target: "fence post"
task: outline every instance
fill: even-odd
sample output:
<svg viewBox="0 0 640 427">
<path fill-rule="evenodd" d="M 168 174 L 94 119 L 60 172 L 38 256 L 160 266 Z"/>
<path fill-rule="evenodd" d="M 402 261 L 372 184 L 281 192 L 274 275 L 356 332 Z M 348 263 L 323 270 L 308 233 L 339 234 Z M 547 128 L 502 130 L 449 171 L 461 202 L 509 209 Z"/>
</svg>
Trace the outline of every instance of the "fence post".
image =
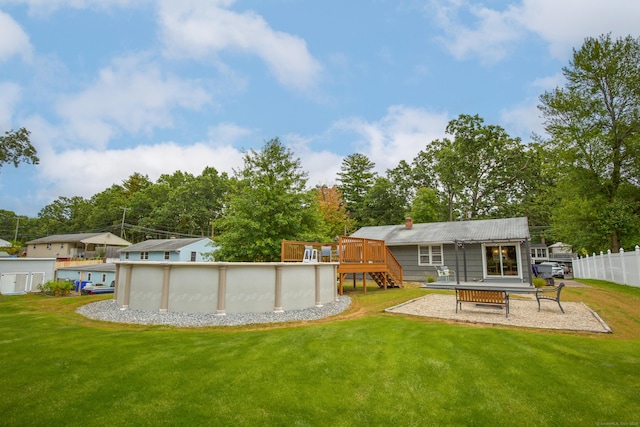
<svg viewBox="0 0 640 427">
<path fill-rule="evenodd" d="M 585 254 L 585 258 L 586 271 L 587 275 L 584 277 L 588 278 L 592 278 L 591 275 L 589 263 L 589 258 L 588 254 Z"/>
<path fill-rule="evenodd" d="M 596 253 L 594 252 L 593 251 L 592 256 L 594 268 L 594 278 L 597 279 L 599 274 L 598 264 L 597 262 Z"/>
<path fill-rule="evenodd" d="M 602 266 L 602 273 L 603 277 L 601 277 L 605 280 L 607 280 L 607 269 L 605 263 L 605 259 L 603 251 L 601 251 L 600 254 L 600 259 Z"/>
<path fill-rule="evenodd" d="M 624 264 L 624 248 L 620 248 L 619 252 L 620 256 L 620 263 L 622 267 L 623 281 L 623 283 L 621 283 L 627 285 L 627 277 L 626 270 Z"/>
<path fill-rule="evenodd" d="M 638 272 L 638 279 L 639 281 L 635 284 L 639 286 L 640 286 L 640 246 L 636 245 L 635 247 L 636 261 L 636 265 Z"/>
<path fill-rule="evenodd" d="M 607 253 L 609 264 L 609 270 L 611 277 L 609 280 L 607 277 L 607 280 L 614 281 L 614 272 L 612 260 L 612 252 L 610 248 L 609 250 L 608 248 Z"/>
</svg>

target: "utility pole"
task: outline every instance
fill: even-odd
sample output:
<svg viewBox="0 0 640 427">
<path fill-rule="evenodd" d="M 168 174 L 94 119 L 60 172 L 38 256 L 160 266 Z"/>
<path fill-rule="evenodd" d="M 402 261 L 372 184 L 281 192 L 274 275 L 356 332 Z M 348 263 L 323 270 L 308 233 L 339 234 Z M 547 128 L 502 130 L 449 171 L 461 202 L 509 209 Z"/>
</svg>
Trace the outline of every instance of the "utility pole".
<svg viewBox="0 0 640 427">
<path fill-rule="evenodd" d="M 14 241 L 17 241 L 18 234 L 19 220 L 20 217 L 18 216 L 16 216 L 17 221 L 16 226 L 15 234 L 14 237 Z"/>
<path fill-rule="evenodd" d="M 120 237 L 123 238 L 124 236 L 124 226 L 126 211 L 131 208 L 125 207 L 121 207 L 121 208 L 123 211 L 123 213 L 121 225 L 121 233 Z"/>
</svg>

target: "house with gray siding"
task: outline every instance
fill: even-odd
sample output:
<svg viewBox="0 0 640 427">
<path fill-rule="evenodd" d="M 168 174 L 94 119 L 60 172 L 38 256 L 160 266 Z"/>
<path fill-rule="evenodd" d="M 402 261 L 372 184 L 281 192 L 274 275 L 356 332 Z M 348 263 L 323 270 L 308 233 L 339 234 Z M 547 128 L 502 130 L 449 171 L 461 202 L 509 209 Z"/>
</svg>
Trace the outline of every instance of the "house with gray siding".
<svg viewBox="0 0 640 427">
<path fill-rule="evenodd" d="M 177 262 L 193 262 L 214 261 L 207 255 L 214 251 L 213 242 L 210 238 L 201 237 L 199 238 L 151 239 L 119 250 L 120 257 L 120 261 L 154 261 Z"/>
<path fill-rule="evenodd" d="M 395 225 L 363 227 L 351 235 L 353 237 L 383 240 L 402 266 L 404 280 L 426 282 L 429 277 L 436 278 L 438 268 L 445 266 L 455 273 L 456 280 L 462 282 L 520 282 L 531 283 L 530 237 L 527 217 L 515 218 L 413 224 L 409 217 L 404 225 Z"/>
</svg>

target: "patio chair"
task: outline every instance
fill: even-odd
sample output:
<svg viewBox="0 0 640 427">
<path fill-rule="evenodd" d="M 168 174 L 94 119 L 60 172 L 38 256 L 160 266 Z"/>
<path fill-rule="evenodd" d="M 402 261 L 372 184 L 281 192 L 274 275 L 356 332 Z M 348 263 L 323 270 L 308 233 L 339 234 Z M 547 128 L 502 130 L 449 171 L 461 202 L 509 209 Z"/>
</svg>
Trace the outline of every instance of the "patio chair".
<svg viewBox="0 0 640 427">
<path fill-rule="evenodd" d="M 543 300 L 555 301 L 559 306 L 562 312 L 565 313 L 560 303 L 560 295 L 562 290 L 565 284 L 561 282 L 557 288 L 550 289 L 536 288 L 536 298 L 539 307 L 537 311 L 540 311 L 540 301 Z M 547 292 L 546 296 L 544 293 Z M 550 293 L 552 292 L 556 295 Z"/>
<path fill-rule="evenodd" d="M 312 246 L 305 246 L 302 263 L 310 263 L 314 262 L 317 263 L 318 261 L 318 250 L 313 248 Z"/>
<path fill-rule="evenodd" d="M 439 267 L 441 268 L 436 267 L 437 273 L 437 281 L 440 282 L 447 282 L 447 284 L 450 280 L 450 277 L 453 277 L 455 280 L 455 273 L 446 266 Z"/>
<path fill-rule="evenodd" d="M 322 246 L 321 249 L 320 254 L 320 258 L 323 262 L 328 260 L 329 262 L 333 262 L 334 260 L 334 252 L 336 256 L 338 254 L 333 251 L 331 246 Z"/>
</svg>

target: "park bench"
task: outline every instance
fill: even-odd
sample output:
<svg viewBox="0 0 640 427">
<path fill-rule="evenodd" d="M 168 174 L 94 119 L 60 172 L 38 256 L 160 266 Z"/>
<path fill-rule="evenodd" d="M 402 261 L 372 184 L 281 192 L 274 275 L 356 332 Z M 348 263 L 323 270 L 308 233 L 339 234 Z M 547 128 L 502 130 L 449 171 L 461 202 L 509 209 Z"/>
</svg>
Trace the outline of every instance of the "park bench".
<svg viewBox="0 0 640 427">
<path fill-rule="evenodd" d="M 550 289 L 538 288 L 536 290 L 536 298 L 539 307 L 538 311 L 540 311 L 540 301 L 543 300 L 555 301 L 559 306 L 563 314 L 564 311 L 560 303 L 560 295 L 562 290 L 565 284 L 561 282 L 557 288 L 554 287 Z"/>
<path fill-rule="evenodd" d="M 500 290 L 478 289 L 455 288 L 456 294 L 456 313 L 458 312 L 458 308 L 462 309 L 462 303 L 467 302 L 476 303 L 476 305 L 499 306 L 505 308 L 507 318 L 509 314 L 509 295 L 507 291 Z"/>
</svg>

